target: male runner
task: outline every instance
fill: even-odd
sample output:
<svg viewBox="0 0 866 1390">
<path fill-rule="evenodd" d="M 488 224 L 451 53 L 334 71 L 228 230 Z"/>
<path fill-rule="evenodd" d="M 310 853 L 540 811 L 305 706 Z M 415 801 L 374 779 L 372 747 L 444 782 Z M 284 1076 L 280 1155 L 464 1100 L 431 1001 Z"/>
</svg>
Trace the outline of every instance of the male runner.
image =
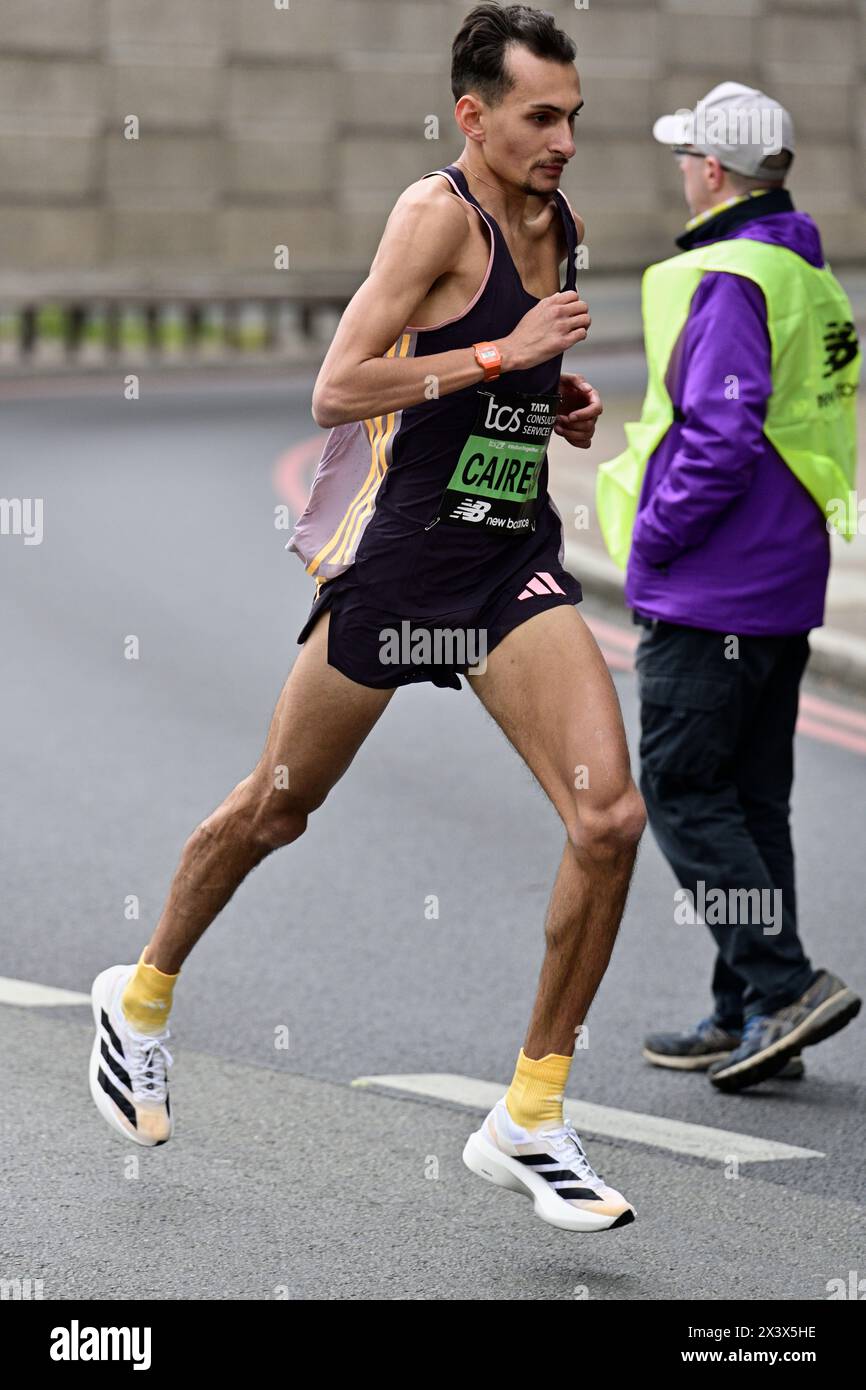
<svg viewBox="0 0 866 1390">
<path fill-rule="evenodd" d="M 562 567 L 562 523 L 548 495 L 545 446 L 552 428 L 576 447 L 588 448 L 602 404 L 583 378 L 561 375 L 562 351 L 584 339 L 591 320 L 574 287 L 575 251 L 581 230 L 557 184 L 574 151 L 573 122 L 582 104 L 572 42 L 547 15 L 521 5 L 481 4 L 468 15 L 453 45 L 452 85 L 465 149 L 455 163 L 421 179 L 401 195 L 388 221 L 368 278 L 348 306 L 319 374 L 312 401 L 316 423 L 332 429 L 293 546 L 320 583 L 299 656 L 282 691 L 260 762 L 188 840 L 156 930 L 136 966 L 114 966 L 97 977 L 92 990 L 97 1031 L 91 1066 L 91 1093 L 114 1130 L 142 1144 L 164 1143 L 172 1131 L 167 1082 L 166 1024 L 177 974 L 193 946 L 248 873 L 272 851 L 299 838 L 400 685 L 423 680 L 460 689 L 461 672 L 538 780 L 561 817 L 567 838 L 545 923 L 546 951 L 531 1021 L 510 1088 L 467 1142 L 463 1159 L 481 1177 L 530 1195 L 541 1218 L 567 1230 L 600 1230 L 633 1221 L 633 1207 L 595 1173 L 572 1126 L 563 1122 L 562 1100 L 575 1042 L 609 959 L 623 909 L 645 811 L 632 779 L 617 696 L 598 648 L 575 608 L 581 587 Z M 447 661 L 392 648 L 382 635 L 405 623 L 421 638 L 473 630 L 486 638 L 486 662 Z M 560 265 L 567 256 L 566 289 L 560 290 Z M 289 787 L 274 773 L 288 765 Z"/>
</svg>

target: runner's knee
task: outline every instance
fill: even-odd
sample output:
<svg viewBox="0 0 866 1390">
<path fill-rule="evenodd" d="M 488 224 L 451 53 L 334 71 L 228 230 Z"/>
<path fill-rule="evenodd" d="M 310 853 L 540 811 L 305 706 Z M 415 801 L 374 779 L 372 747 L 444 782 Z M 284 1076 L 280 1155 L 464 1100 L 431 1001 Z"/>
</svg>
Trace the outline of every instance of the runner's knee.
<svg viewBox="0 0 866 1390">
<path fill-rule="evenodd" d="M 296 803 L 280 802 L 277 793 L 257 803 L 253 809 L 251 828 L 254 840 L 269 851 L 288 845 L 298 839 L 306 829 L 310 810 L 305 809 Z"/>
<path fill-rule="evenodd" d="M 577 851 L 595 859 L 611 859 L 634 851 L 643 832 L 646 822 L 646 812 L 642 796 L 634 784 L 630 781 L 625 790 L 613 799 L 600 804 L 586 796 L 583 801 L 579 792 L 576 798 L 573 812 L 567 824 L 570 842 Z"/>
<path fill-rule="evenodd" d="M 266 787 L 255 792 L 251 799 L 249 810 L 252 832 L 256 840 L 270 849 L 275 849 L 291 843 L 303 834 L 307 826 L 309 816 L 324 802 L 328 790 L 309 787 L 292 789 Z"/>
<path fill-rule="evenodd" d="M 298 839 L 305 831 L 309 816 L 325 799 L 324 795 L 305 794 L 301 791 L 264 785 L 253 773 L 238 785 L 225 801 L 198 829 L 208 837 L 222 834 L 243 840 L 267 854 Z"/>
</svg>

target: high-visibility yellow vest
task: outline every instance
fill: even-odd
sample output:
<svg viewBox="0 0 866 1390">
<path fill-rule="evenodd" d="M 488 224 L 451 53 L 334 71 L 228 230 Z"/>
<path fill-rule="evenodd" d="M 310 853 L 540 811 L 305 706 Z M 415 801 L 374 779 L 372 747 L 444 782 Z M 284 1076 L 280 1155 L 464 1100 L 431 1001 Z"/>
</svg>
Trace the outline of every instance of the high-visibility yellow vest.
<svg viewBox="0 0 866 1390">
<path fill-rule="evenodd" d="M 642 281 L 642 306 L 648 373 L 648 384 L 640 421 L 625 424 L 627 447 L 621 454 L 599 467 L 596 483 L 596 506 L 605 543 L 616 564 L 625 569 L 646 464 L 672 424 L 673 406 L 664 383 L 666 370 L 701 277 L 708 272 L 730 272 L 754 280 L 766 298 L 773 389 L 768 404 L 763 433 L 823 511 L 849 541 L 857 532 L 856 509 L 848 505 L 856 474 L 856 393 L 861 362 L 849 299 L 828 266 L 819 270 L 786 248 L 740 237 L 701 247 L 648 267 Z M 736 362 L 732 363 L 731 386 L 735 382 Z"/>
</svg>

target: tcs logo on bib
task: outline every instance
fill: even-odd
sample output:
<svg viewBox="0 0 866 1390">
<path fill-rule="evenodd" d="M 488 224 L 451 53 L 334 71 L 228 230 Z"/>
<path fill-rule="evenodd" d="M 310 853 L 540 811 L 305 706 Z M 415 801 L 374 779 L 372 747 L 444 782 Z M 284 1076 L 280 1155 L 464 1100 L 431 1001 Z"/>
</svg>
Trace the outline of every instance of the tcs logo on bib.
<svg viewBox="0 0 866 1390">
<path fill-rule="evenodd" d="M 507 405 L 497 406 L 495 399 L 491 394 L 488 404 L 484 427 L 496 430 L 502 433 L 519 431 L 525 411 L 524 407 L 513 408 Z"/>
</svg>

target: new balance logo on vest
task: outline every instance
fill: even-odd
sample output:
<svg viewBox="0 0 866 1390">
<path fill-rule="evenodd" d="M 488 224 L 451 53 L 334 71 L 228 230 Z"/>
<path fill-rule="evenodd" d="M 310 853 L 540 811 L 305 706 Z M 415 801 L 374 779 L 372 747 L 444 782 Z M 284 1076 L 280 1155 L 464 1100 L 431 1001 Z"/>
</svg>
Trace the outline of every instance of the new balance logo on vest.
<svg viewBox="0 0 866 1390">
<path fill-rule="evenodd" d="M 527 586 L 518 596 L 519 600 L 529 599 L 538 596 L 553 593 L 564 594 L 563 590 L 548 572 L 538 572 L 528 581 Z"/>
</svg>

